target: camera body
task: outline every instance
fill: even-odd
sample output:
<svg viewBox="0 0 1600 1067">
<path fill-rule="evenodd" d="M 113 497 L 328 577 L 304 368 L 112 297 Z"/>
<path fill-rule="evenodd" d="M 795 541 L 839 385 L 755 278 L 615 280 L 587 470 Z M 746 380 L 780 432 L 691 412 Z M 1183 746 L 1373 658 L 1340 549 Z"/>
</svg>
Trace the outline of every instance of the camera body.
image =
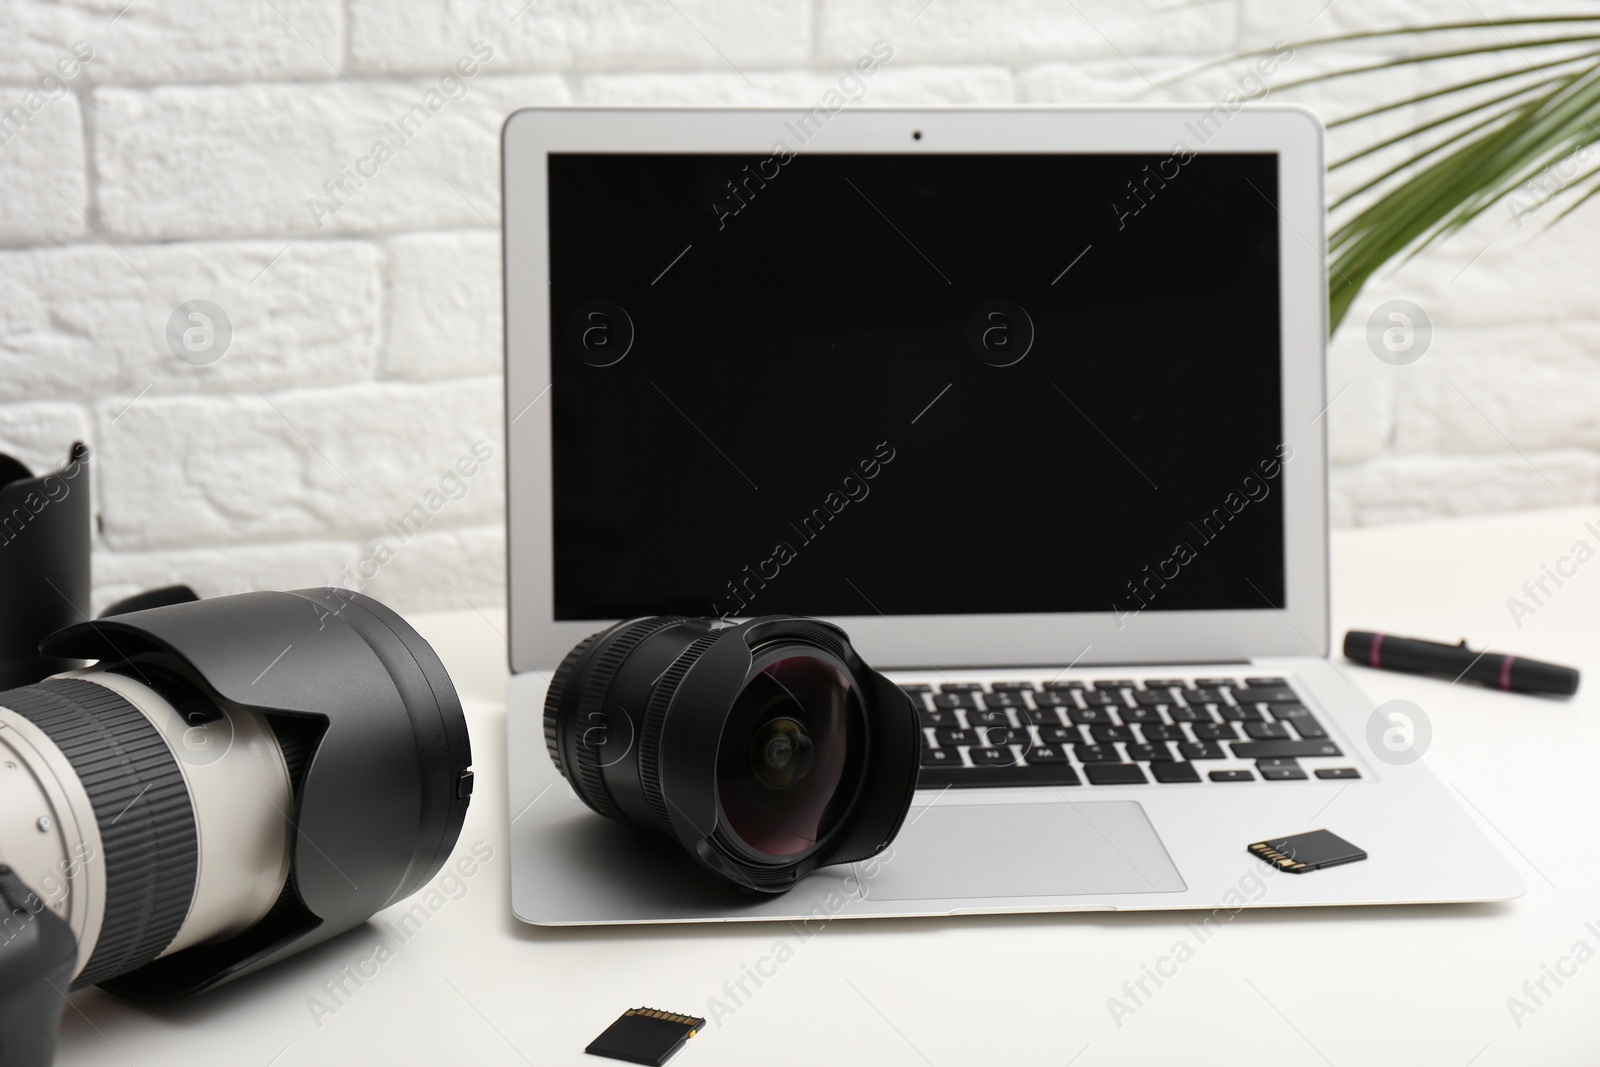
<svg viewBox="0 0 1600 1067">
<path fill-rule="evenodd" d="M 51 911 L 45 898 L 23 883 L 11 868 L 0 865 L 0 1063 L 8 1067 L 45 1067 L 53 1061 L 57 1026 L 66 1002 L 61 992 L 70 981 L 77 957 L 77 944 L 67 923 Z"/>
</svg>

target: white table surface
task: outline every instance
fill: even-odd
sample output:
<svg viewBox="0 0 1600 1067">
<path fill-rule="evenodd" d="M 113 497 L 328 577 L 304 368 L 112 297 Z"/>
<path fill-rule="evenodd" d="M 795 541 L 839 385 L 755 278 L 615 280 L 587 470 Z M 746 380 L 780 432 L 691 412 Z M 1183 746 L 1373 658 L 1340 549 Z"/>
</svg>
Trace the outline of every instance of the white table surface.
<svg viewBox="0 0 1600 1067">
<path fill-rule="evenodd" d="M 509 911 L 501 616 L 469 610 L 414 619 L 449 667 L 468 709 L 478 788 L 457 849 L 494 854 L 403 944 L 339 1005 L 323 986 L 374 953 L 385 919 L 193 1002 L 150 1008 L 90 990 L 72 996 L 57 1062 L 153 1067 L 189 1064 L 291 1067 L 312 1064 L 601 1064 L 581 1049 L 626 1008 L 641 1005 L 717 1017 L 673 1062 L 677 1064 L 1027 1064 L 1262 1063 L 1446 1065 L 1593 1064 L 1600 1060 L 1600 859 L 1594 818 L 1600 791 L 1600 559 L 1589 561 L 1517 628 L 1505 602 L 1581 539 L 1600 550 L 1600 507 L 1474 518 L 1341 532 L 1334 537 L 1334 633 L 1355 627 L 1447 640 L 1460 638 L 1583 668 L 1586 688 L 1573 700 L 1538 699 L 1343 665 L 1376 701 L 1406 697 L 1430 713 L 1435 737 L 1426 758 L 1470 803 L 1483 827 L 1522 872 L 1530 888 L 1523 898 L 1501 905 L 1243 911 L 1202 944 L 1181 912 L 836 921 L 808 938 L 766 923 L 547 931 L 515 922 Z M 1107 1002 L 1182 939 L 1194 952 L 1135 1013 L 1114 1019 Z M 736 1003 L 723 988 L 773 952 L 780 938 L 790 947 L 773 974 Z M 1430 863 L 1427 841 L 1417 841 L 1416 862 Z M 1513 1017 L 1510 997 L 1534 1009 Z"/>
</svg>

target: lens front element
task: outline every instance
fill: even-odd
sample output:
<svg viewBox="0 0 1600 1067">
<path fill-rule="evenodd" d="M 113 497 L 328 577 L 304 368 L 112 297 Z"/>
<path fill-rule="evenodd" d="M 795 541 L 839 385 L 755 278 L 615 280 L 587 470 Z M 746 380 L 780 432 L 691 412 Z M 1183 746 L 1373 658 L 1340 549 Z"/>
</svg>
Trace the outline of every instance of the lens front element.
<svg viewBox="0 0 1600 1067">
<path fill-rule="evenodd" d="M 813 761 L 814 747 L 803 724 L 792 718 L 780 717 L 772 720 L 758 732 L 752 751 L 752 761 L 756 775 L 764 785 L 776 790 L 789 788 L 806 775 Z"/>
<path fill-rule="evenodd" d="M 717 784 L 722 810 L 732 831 L 754 851 L 775 856 L 793 856 L 813 848 L 835 829 L 854 799 L 860 783 L 865 735 L 863 708 L 845 670 L 826 659 L 804 655 L 782 658 L 764 668 L 743 688 L 729 713 L 717 763 Z"/>
</svg>

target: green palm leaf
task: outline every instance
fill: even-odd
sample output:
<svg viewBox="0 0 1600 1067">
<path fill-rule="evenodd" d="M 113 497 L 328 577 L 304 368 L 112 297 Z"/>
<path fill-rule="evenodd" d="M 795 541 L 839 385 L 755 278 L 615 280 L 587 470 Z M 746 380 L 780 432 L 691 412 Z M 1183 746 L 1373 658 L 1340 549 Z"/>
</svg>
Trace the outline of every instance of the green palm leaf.
<svg viewBox="0 0 1600 1067">
<path fill-rule="evenodd" d="M 1330 327 L 1337 328 L 1360 290 L 1387 263 L 1421 253 L 1502 203 L 1530 212 L 1560 197 L 1571 200 L 1549 224 L 1559 221 L 1600 192 L 1600 166 L 1574 178 L 1548 181 L 1532 192 L 1527 184 L 1600 140 L 1600 16 L 1535 16 L 1509 19 L 1455 22 L 1342 35 L 1295 44 L 1296 50 L 1356 42 L 1403 43 L 1422 35 L 1469 35 L 1475 40 L 1302 78 L 1279 87 L 1285 89 L 1411 66 L 1433 67 L 1462 57 L 1510 54 L 1530 64 L 1434 88 L 1333 120 L 1330 127 L 1354 124 L 1404 108 L 1498 85 L 1502 91 L 1418 124 L 1396 136 L 1376 140 L 1333 164 L 1336 169 L 1409 141 L 1414 147 L 1408 156 L 1339 198 L 1333 211 L 1373 197 L 1336 225 L 1329 239 Z M 1506 31 L 1562 27 L 1558 35 L 1512 37 Z"/>
</svg>

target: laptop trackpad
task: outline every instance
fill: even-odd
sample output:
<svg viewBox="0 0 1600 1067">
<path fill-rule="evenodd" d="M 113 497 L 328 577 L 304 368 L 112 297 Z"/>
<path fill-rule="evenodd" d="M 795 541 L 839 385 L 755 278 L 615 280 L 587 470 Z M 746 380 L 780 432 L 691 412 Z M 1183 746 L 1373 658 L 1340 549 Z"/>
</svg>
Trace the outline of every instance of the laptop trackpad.
<svg viewBox="0 0 1600 1067">
<path fill-rule="evenodd" d="M 875 900 L 913 900 L 1000 897 L 1041 897 L 1183 891 L 1187 888 L 1139 803 L 1130 801 L 939 805 L 914 808 L 888 852 L 854 868 L 867 898 Z"/>
</svg>

